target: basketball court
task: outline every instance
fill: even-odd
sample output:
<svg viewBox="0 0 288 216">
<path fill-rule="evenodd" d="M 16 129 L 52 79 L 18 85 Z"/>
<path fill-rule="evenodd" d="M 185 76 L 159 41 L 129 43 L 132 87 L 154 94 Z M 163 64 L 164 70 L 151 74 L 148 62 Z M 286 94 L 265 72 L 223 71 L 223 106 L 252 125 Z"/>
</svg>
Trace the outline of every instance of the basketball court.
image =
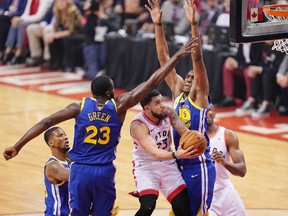
<svg viewBox="0 0 288 216">
<path fill-rule="evenodd" d="M 240 147 L 244 153 L 247 166 L 247 175 L 243 178 L 231 176 L 232 180 L 244 203 L 250 216 L 288 216 L 288 117 L 279 117 L 275 111 L 269 117 L 256 120 L 248 116 L 237 117 L 233 111 L 237 107 L 227 108 L 217 109 L 217 123 L 237 131 L 240 142 Z M 0 137 L 0 145 L 1 153 L 7 147 L 12 145 L 32 126 L 38 121 L 71 103 L 79 100 L 84 96 L 90 96 L 90 81 L 84 81 L 78 73 L 65 73 L 57 71 L 44 71 L 37 67 L 33 68 L 27 68 L 23 65 L 15 66 L 7 66 L 0 66 L 0 120 L 1 124 Z M 44 194 L 43 167 L 50 154 L 50 150 L 44 142 L 43 136 L 39 136 L 25 146 L 17 157 L 7 162 L 2 158 L 0 162 L 0 215 L 20 216 L 38 216 L 43 215 L 44 207 Z M 263 13 L 263 6 L 268 4 L 272 1 L 246 0 L 248 1 L 231 0 L 231 9 L 234 9 L 236 24 L 240 29 L 232 29 L 231 39 L 235 42 L 246 42 L 260 40 L 288 38 L 288 25 L 281 22 L 282 27 L 279 31 L 279 21 L 268 21 Z M 115 162 L 117 169 L 116 179 L 117 197 L 115 205 L 120 206 L 119 216 L 129 216 L 134 215 L 139 206 L 138 200 L 127 193 L 135 189 L 132 172 L 132 142 L 129 132 L 129 124 L 137 113 L 141 110 L 138 105 L 128 111 L 122 130 L 121 139 L 117 152 L 117 158 Z M 158 199 L 156 209 L 152 216 L 168 216 L 170 206 L 162 195 Z M 74 121 L 70 120 L 58 125 L 66 131 L 72 146 Z M 124 91 L 117 90 L 116 95 Z M 240 15 L 235 9 L 239 9 Z M 172 102 L 168 99 L 167 104 Z"/>
</svg>

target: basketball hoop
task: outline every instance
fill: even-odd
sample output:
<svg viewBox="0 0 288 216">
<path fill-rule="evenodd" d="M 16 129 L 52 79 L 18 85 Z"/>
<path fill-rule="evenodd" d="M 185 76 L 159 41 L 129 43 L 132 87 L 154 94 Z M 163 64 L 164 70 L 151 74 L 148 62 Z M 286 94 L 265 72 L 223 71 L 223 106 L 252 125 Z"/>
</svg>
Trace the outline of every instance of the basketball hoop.
<svg viewBox="0 0 288 216">
<path fill-rule="evenodd" d="M 288 24 L 288 4 L 276 4 L 274 5 L 266 5 L 262 7 L 265 15 L 271 22 L 286 22 L 287 26 Z M 285 52 L 288 54 L 288 38 L 285 39 L 275 40 L 272 48 L 274 51 L 274 49 L 278 51 Z"/>
</svg>

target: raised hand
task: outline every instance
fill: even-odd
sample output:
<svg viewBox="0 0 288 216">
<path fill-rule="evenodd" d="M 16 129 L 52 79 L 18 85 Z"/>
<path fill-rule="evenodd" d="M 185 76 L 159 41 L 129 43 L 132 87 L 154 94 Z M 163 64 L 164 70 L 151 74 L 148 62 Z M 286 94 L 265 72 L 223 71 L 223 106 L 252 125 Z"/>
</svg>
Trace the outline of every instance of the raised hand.
<svg viewBox="0 0 288 216">
<path fill-rule="evenodd" d="M 192 37 L 186 44 L 182 46 L 182 48 L 176 53 L 179 55 L 183 57 L 184 57 L 192 53 L 193 52 L 195 52 L 191 50 L 198 45 L 198 38 L 196 37 Z"/>
<path fill-rule="evenodd" d="M 186 13 L 186 17 L 189 22 L 193 24 L 194 23 L 196 23 L 195 13 L 196 9 L 196 4 L 195 6 L 194 0 L 186 0 L 186 5 L 184 7 Z"/>
<path fill-rule="evenodd" d="M 152 20 L 154 24 L 160 24 L 162 21 L 162 11 L 160 5 L 159 0 L 148 0 L 148 2 L 149 6 L 145 5 L 145 7 L 149 12 L 151 16 Z"/>
</svg>

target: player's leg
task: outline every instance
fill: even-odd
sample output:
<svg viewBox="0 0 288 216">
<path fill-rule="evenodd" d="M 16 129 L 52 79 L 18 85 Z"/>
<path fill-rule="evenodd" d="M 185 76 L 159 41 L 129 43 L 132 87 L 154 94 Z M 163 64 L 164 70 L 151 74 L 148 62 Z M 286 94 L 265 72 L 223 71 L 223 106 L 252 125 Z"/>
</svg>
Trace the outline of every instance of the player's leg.
<svg viewBox="0 0 288 216">
<path fill-rule="evenodd" d="M 224 210 L 221 215 L 226 216 L 231 216 L 229 215 L 238 216 L 246 216 L 247 214 L 246 210 L 241 198 L 236 190 L 232 184 L 232 183 L 228 185 L 227 184 L 227 188 L 224 203 L 226 204 L 222 206 L 225 208 L 225 212 Z"/>
<path fill-rule="evenodd" d="M 190 211 L 188 195 L 187 188 L 186 188 L 183 190 L 172 199 L 171 203 L 173 211 L 175 216 L 190 216 Z"/>
<path fill-rule="evenodd" d="M 71 216 L 78 216 L 89 215 L 90 206 L 91 206 L 92 197 L 89 189 L 91 184 L 92 179 L 90 174 L 87 173 L 87 166 L 73 163 L 70 170 L 69 191 L 70 198 Z"/>
<path fill-rule="evenodd" d="M 114 203 L 116 198 L 115 179 L 115 174 L 116 170 L 115 166 L 111 163 L 112 164 L 104 165 L 99 166 L 101 165 L 94 166 L 93 173 L 93 178 L 94 180 L 91 185 L 91 191 L 93 198 L 91 210 L 93 216 L 111 216 L 113 209 Z"/>
<path fill-rule="evenodd" d="M 153 194 L 147 194 L 149 195 L 144 195 L 139 197 L 140 207 L 140 208 L 135 215 L 136 216 L 148 216 L 152 215 L 153 212 L 156 206 L 156 201 L 158 197 L 159 196 L 157 196 Z"/>
<path fill-rule="evenodd" d="M 160 190 L 162 193 L 171 204 L 173 211 L 175 216 L 190 216 L 190 208 L 187 187 L 181 175 L 181 173 L 178 168 L 176 162 L 166 161 L 165 163 L 164 161 L 161 163 L 161 167 L 157 167 L 156 172 L 158 172 L 160 177 L 161 177 L 161 184 Z"/>
<path fill-rule="evenodd" d="M 201 215 L 207 213 L 212 201 L 213 195 L 213 191 L 216 175 L 215 168 L 212 162 L 202 162 L 204 163 L 190 165 L 183 167 L 182 174 L 183 178 L 187 185 L 188 191 L 188 195 L 190 203 L 191 215 L 196 216 L 200 211 Z"/>
<path fill-rule="evenodd" d="M 135 215 L 136 216 L 147 216 L 151 215 L 154 210 L 156 206 L 156 201 L 158 197 L 159 193 L 160 181 L 161 178 L 157 172 L 155 172 L 157 169 L 157 165 L 159 162 L 149 163 L 151 162 L 138 162 L 134 161 L 134 176 L 136 184 L 136 189 L 139 193 L 140 197 L 139 195 L 140 208 Z"/>
</svg>

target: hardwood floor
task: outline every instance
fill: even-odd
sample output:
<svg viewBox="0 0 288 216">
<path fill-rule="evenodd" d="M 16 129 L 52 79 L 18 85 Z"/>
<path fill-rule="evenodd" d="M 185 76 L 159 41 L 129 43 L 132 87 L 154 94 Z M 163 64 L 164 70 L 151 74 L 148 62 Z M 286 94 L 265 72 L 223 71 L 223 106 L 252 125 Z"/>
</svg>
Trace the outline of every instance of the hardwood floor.
<svg viewBox="0 0 288 216">
<path fill-rule="evenodd" d="M 261 136 L 252 135 L 247 133 L 238 132 L 240 143 L 240 147 L 244 153 L 247 165 L 248 172 L 244 178 L 232 177 L 232 181 L 239 192 L 250 215 L 256 216 L 277 215 L 281 216 L 288 215 L 288 145 L 287 141 L 282 141 Z M 43 134 L 26 145 L 21 151 L 17 157 L 9 161 L 5 161 L 1 156 L 0 163 L 0 176 L 1 180 L 0 189 L 0 215 L 43 215 L 44 205 L 44 197 L 43 166 L 50 155 L 50 151 L 44 142 Z M 0 149 L 2 153 L 5 148 L 12 145 L 34 124 L 41 119 L 76 100 L 68 98 L 19 88 L 0 84 Z M 117 170 L 116 180 L 117 194 L 116 205 L 120 206 L 120 216 L 128 216 L 133 214 L 139 205 L 138 200 L 127 194 L 134 189 L 133 177 L 131 172 L 132 168 L 132 144 L 129 132 L 129 124 L 137 112 L 129 110 L 122 131 L 122 137 L 118 149 L 116 162 Z M 169 205 L 165 199 L 161 196 L 158 201 L 157 208 L 160 211 L 154 213 L 155 216 L 167 215 Z M 70 120 L 59 125 L 65 130 L 70 138 L 70 143 L 72 145 L 74 121 Z"/>
</svg>

